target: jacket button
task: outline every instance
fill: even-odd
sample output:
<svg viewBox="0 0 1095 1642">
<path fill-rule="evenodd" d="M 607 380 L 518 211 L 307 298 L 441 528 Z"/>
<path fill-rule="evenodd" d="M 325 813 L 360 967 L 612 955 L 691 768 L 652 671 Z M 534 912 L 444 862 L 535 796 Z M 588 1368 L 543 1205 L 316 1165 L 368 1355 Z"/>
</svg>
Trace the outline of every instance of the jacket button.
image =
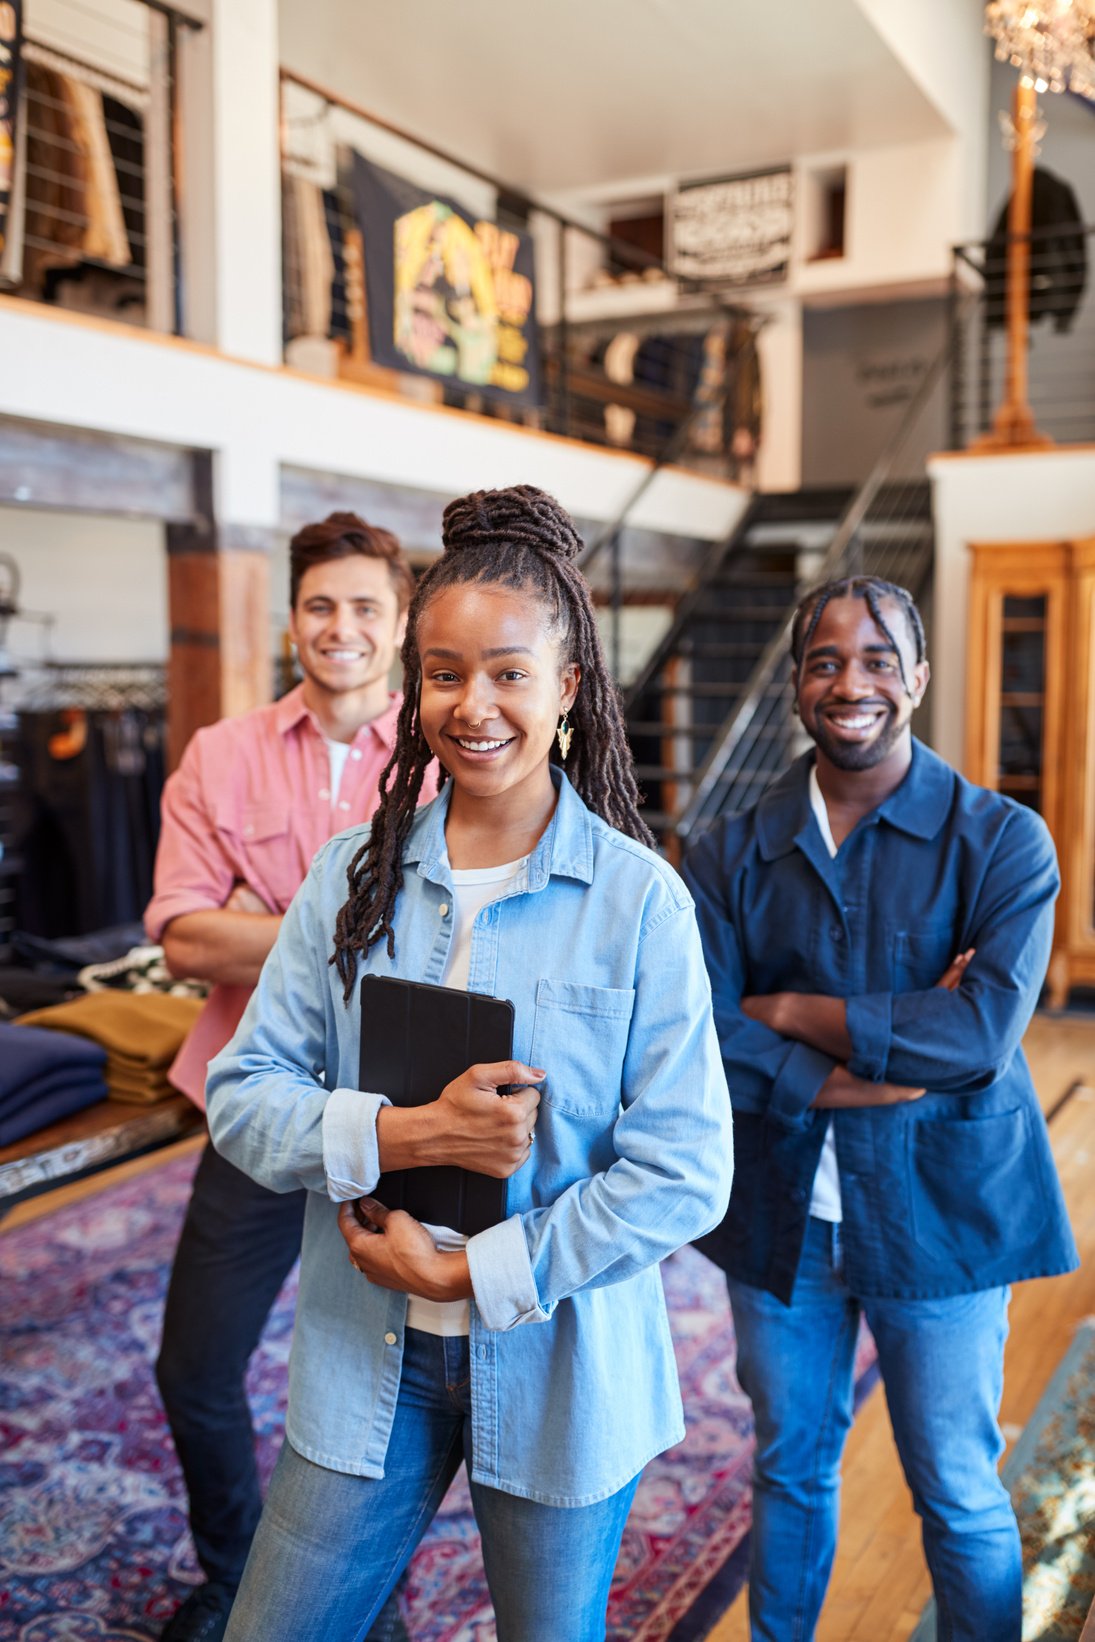
<svg viewBox="0 0 1095 1642">
<path fill-rule="evenodd" d="M 800 1187 L 795 1187 L 790 1190 L 789 1195 L 790 1201 L 796 1204 L 801 1204 L 806 1201 L 806 1191 Z"/>
<path fill-rule="evenodd" d="M 830 936 L 836 942 L 843 942 L 844 938 L 844 931 L 842 927 L 838 925 L 833 925 L 830 929 Z"/>
<path fill-rule="evenodd" d="M 397 1335 L 392 1332 L 387 1332 L 384 1337 L 385 1343 L 389 1345 L 393 1345 L 397 1343 Z"/>
</svg>

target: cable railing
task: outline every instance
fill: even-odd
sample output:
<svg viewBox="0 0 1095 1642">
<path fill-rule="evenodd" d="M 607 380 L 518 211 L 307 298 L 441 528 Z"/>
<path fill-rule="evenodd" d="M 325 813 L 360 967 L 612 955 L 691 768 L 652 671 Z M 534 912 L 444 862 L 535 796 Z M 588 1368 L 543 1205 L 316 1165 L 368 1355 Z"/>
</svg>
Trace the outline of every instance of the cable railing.
<svg viewBox="0 0 1095 1642">
<path fill-rule="evenodd" d="M 171 333 L 181 331 L 181 277 L 175 179 L 177 37 L 179 26 L 197 26 L 154 0 L 52 0 L 48 6 L 31 0 L 25 9 L 20 68 L 22 87 L 16 114 L 9 195 L 0 258 L 0 290 L 30 300 Z"/>
<path fill-rule="evenodd" d="M 951 359 L 948 343 L 925 374 L 901 424 L 845 512 L 823 557 L 810 567 L 810 583 L 845 574 L 865 573 L 881 576 L 921 594 L 930 576 L 933 546 L 929 489 L 924 477 L 899 478 L 906 449 L 919 437 L 920 425 Z M 793 698 L 789 644 L 794 605 L 767 645 L 729 715 L 713 734 L 707 753 L 691 778 L 688 795 L 672 818 L 669 829 L 682 843 L 727 810 L 740 810 L 754 803 L 799 748 L 801 733 L 792 712 Z"/>
<path fill-rule="evenodd" d="M 1058 443 L 1095 441 L 1095 305 L 1091 264 L 1095 251 L 1095 226 L 1060 224 L 1036 229 L 1017 240 L 1002 234 L 989 241 L 956 246 L 954 253 L 954 286 L 963 293 L 961 312 L 954 325 L 954 353 L 950 387 L 951 446 L 961 449 L 992 427 L 994 414 L 1005 393 L 1007 336 L 1006 285 L 1009 244 L 1029 244 L 1029 314 L 1028 399 L 1037 429 Z"/>
<path fill-rule="evenodd" d="M 660 257 L 542 201 L 298 74 L 281 71 L 286 359 L 295 365 L 639 455 L 658 466 L 669 460 L 722 477 L 738 478 L 751 463 L 759 434 L 758 317 L 718 289 L 677 277 Z M 497 354 L 491 354 L 489 317 L 497 317 Z"/>
</svg>

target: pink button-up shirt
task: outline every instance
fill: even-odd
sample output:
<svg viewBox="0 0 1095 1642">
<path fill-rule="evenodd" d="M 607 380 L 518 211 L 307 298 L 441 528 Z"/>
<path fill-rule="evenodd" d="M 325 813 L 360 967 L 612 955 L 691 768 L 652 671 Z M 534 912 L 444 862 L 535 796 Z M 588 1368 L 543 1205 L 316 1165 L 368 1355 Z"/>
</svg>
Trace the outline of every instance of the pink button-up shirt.
<svg viewBox="0 0 1095 1642">
<path fill-rule="evenodd" d="M 148 939 L 158 943 L 169 921 L 184 914 L 223 907 L 236 884 L 243 881 L 276 913 L 284 913 L 307 872 L 314 854 L 333 834 L 369 819 L 376 809 L 378 779 L 393 750 L 400 697 L 393 694 L 388 710 L 355 733 L 336 794 L 331 798 L 328 745 L 298 686 L 277 702 L 197 731 L 164 789 L 162 830 L 156 860 L 153 896 L 144 914 Z M 170 1080 L 202 1108 L 207 1064 L 233 1035 L 253 988 L 218 983 L 170 1069 Z M 423 803 L 437 790 L 432 766 L 423 785 Z"/>
</svg>

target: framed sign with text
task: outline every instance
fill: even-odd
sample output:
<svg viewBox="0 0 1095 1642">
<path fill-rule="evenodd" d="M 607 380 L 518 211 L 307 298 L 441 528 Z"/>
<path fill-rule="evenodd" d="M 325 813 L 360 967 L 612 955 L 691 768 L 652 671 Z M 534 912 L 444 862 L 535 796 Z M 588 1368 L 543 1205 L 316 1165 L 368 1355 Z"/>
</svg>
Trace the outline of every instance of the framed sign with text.
<svg viewBox="0 0 1095 1642">
<path fill-rule="evenodd" d="M 780 282 L 787 277 L 790 259 L 793 221 L 793 176 L 789 165 L 756 173 L 680 185 L 671 201 L 669 229 L 669 260 L 677 276 L 739 285 Z"/>
</svg>

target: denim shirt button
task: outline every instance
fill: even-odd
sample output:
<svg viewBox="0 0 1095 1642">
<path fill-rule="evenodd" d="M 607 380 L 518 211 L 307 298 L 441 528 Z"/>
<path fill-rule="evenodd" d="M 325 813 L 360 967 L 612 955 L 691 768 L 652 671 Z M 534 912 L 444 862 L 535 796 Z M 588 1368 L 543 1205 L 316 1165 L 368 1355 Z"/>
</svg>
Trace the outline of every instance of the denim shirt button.
<svg viewBox="0 0 1095 1642">
<path fill-rule="evenodd" d="M 446 917 L 449 911 L 449 906 L 447 902 L 441 902 L 438 908 L 439 916 L 443 918 Z"/>
<path fill-rule="evenodd" d="M 388 1331 L 384 1337 L 385 1343 L 389 1345 L 393 1345 L 397 1343 L 397 1336 L 395 1333 Z"/>
<path fill-rule="evenodd" d="M 480 1345 L 478 1348 L 478 1355 L 481 1361 L 486 1361 L 488 1354 L 488 1348 L 484 1345 Z"/>
</svg>

